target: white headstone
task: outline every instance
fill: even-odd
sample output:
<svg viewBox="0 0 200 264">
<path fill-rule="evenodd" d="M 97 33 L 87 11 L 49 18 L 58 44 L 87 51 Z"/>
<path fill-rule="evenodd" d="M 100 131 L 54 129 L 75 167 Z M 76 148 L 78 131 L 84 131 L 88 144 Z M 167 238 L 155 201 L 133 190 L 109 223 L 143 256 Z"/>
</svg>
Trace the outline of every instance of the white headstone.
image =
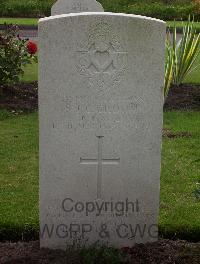
<svg viewBox="0 0 200 264">
<path fill-rule="evenodd" d="M 102 12 L 104 11 L 102 5 L 98 2 L 95 0 L 58 0 L 52 7 L 51 12 L 51 14 L 52 16 L 56 15 L 72 13 L 87 12 Z"/>
<path fill-rule="evenodd" d="M 39 60 L 40 73 L 39 82 L 40 134 L 40 212 L 41 246 L 52 248 L 65 248 L 67 244 L 77 243 L 90 244 L 97 242 L 119 247 L 149 242 L 157 240 L 157 227 L 159 203 L 160 169 L 162 129 L 162 122 L 165 38 L 165 23 L 158 20 L 139 16 L 108 13 L 83 13 L 57 16 L 41 19 L 39 23 L 39 43 L 40 47 Z"/>
</svg>

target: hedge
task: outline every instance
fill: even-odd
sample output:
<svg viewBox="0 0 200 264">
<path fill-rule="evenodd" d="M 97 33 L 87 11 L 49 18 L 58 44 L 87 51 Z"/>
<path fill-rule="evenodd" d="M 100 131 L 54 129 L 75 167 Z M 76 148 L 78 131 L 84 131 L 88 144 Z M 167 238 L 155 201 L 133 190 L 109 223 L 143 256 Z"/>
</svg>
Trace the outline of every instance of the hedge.
<svg viewBox="0 0 200 264">
<path fill-rule="evenodd" d="M 98 0 L 104 7 L 105 11 L 116 12 L 121 12 L 144 15 L 157 18 L 165 20 L 187 20 L 189 15 L 194 15 L 196 20 L 200 19 L 200 9 L 195 4 L 190 1 L 184 0 L 171 1 L 167 1 L 171 4 L 164 4 L 163 1 L 140 0 Z M 42 17 L 50 15 L 51 5 L 57 0 L 1 0 L 0 9 L 0 16 L 5 17 Z"/>
</svg>

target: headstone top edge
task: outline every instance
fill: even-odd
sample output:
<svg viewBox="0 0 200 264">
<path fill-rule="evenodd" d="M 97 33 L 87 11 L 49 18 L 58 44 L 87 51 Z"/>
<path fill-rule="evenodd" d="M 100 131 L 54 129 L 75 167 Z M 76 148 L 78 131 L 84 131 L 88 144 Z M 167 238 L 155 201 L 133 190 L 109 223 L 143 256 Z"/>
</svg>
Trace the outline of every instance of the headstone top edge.
<svg viewBox="0 0 200 264">
<path fill-rule="evenodd" d="M 109 16 L 122 17 L 126 17 L 138 19 L 150 21 L 159 23 L 160 24 L 166 25 L 166 22 L 162 20 L 150 17 L 138 15 L 132 14 L 117 13 L 109 12 L 81 12 L 79 13 L 73 13 L 57 15 L 46 17 L 39 19 L 39 23 L 40 23 L 52 20 L 69 17 L 89 16 Z"/>
<path fill-rule="evenodd" d="M 103 6 L 98 1 L 94 0 L 57 0 L 53 5 L 51 9 L 51 14 L 52 16 L 56 15 L 73 13 L 86 12 L 104 12 Z"/>
</svg>

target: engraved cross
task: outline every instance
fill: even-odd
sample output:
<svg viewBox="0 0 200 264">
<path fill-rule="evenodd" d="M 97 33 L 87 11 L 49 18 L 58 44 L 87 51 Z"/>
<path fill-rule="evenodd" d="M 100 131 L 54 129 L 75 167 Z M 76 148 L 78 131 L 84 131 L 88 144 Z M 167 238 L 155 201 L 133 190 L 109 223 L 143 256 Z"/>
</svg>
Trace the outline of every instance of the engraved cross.
<svg viewBox="0 0 200 264">
<path fill-rule="evenodd" d="M 108 159 L 103 158 L 102 148 L 103 144 L 103 136 L 97 136 L 98 140 L 98 155 L 97 159 L 95 158 L 80 158 L 80 162 L 81 164 L 90 165 L 98 165 L 97 178 L 97 199 L 101 198 L 102 177 L 102 173 L 103 165 L 118 165 L 120 161 L 120 158 L 112 158 Z"/>
</svg>

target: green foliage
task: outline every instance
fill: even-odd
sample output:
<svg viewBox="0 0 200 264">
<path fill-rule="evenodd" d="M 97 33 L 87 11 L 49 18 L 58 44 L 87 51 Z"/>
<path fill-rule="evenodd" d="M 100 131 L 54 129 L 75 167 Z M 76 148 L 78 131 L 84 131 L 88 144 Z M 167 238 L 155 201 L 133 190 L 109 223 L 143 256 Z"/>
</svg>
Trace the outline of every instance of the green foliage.
<svg viewBox="0 0 200 264">
<path fill-rule="evenodd" d="M 13 115 L 8 111 L 4 109 L 1 109 L 0 112 L 0 121 L 2 121 L 6 119 L 7 119 Z"/>
<path fill-rule="evenodd" d="M 165 71 L 165 83 L 164 90 L 165 98 L 167 95 L 171 84 L 178 85 L 184 82 L 184 81 L 200 64 L 194 65 L 197 61 L 198 56 L 200 53 L 200 34 L 196 34 L 196 30 L 194 26 L 194 22 L 189 19 L 187 24 L 183 28 L 183 35 L 180 41 L 177 41 L 177 35 L 176 30 L 177 32 L 176 26 L 173 27 L 172 40 L 170 38 L 170 33 L 168 33 L 166 44 L 166 51 L 167 51 Z"/>
<path fill-rule="evenodd" d="M 50 15 L 50 9 L 54 1 L 55 0 L 49 0 L 45 1 L 41 0 L 3 0 L 0 6 L 0 14 L 1 16 L 18 17 L 40 17 Z"/>
<path fill-rule="evenodd" d="M 35 58 L 33 55 L 29 54 L 27 47 L 27 40 L 20 39 L 18 36 L 18 27 L 13 25 L 6 25 L 5 23 L 5 29 L 4 31 L 0 33 L 0 86 L 4 86 L 13 83 L 18 82 L 20 77 L 24 72 L 22 67 L 26 65 L 31 63 L 33 58 Z"/>
<path fill-rule="evenodd" d="M 153 17 L 159 18 L 165 20 L 181 20 L 187 19 L 189 14 L 195 14 L 196 19 L 200 18 L 199 8 L 196 7 L 196 4 L 189 0 L 98 0 L 104 6 L 105 11 L 116 12 L 121 12 L 138 14 Z M 0 11 L 0 16 L 15 17 L 38 17 L 49 16 L 52 4 L 57 0 L 1 0 Z"/>
<path fill-rule="evenodd" d="M 189 14 L 193 14 L 195 13 L 195 9 L 193 4 L 183 5 L 166 5 L 161 3 L 157 3 L 147 4 L 138 3 L 128 7 L 127 12 L 150 17 L 153 17 L 164 20 L 174 20 L 172 19 L 181 20 L 185 20 L 187 19 Z M 195 14 L 196 17 L 200 17 L 198 13 Z"/>
<path fill-rule="evenodd" d="M 173 41 L 173 52 L 174 60 L 173 79 L 173 83 L 176 85 L 180 85 L 187 76 L 190 75 L 194 68 L 193 66 L 196 61 L 197 58 L 200 51 L 200 34 L 197 35 L 194 27 L 193 22 L 188 21 L 187 25 L 183 27 L 183 36 L 181 40 L 176 45 L 176 29 L 174 26 Z"/>
<path fill-rule="evenodd" d="M 168 94 L 173 78 L 173 57 L 172 50 L 170 46 L 168 41 L 166 41 L 166 56 L 165 67 L 165 71 L 164 88 L 164 97 L 166 98 Z"/>
</svg>

